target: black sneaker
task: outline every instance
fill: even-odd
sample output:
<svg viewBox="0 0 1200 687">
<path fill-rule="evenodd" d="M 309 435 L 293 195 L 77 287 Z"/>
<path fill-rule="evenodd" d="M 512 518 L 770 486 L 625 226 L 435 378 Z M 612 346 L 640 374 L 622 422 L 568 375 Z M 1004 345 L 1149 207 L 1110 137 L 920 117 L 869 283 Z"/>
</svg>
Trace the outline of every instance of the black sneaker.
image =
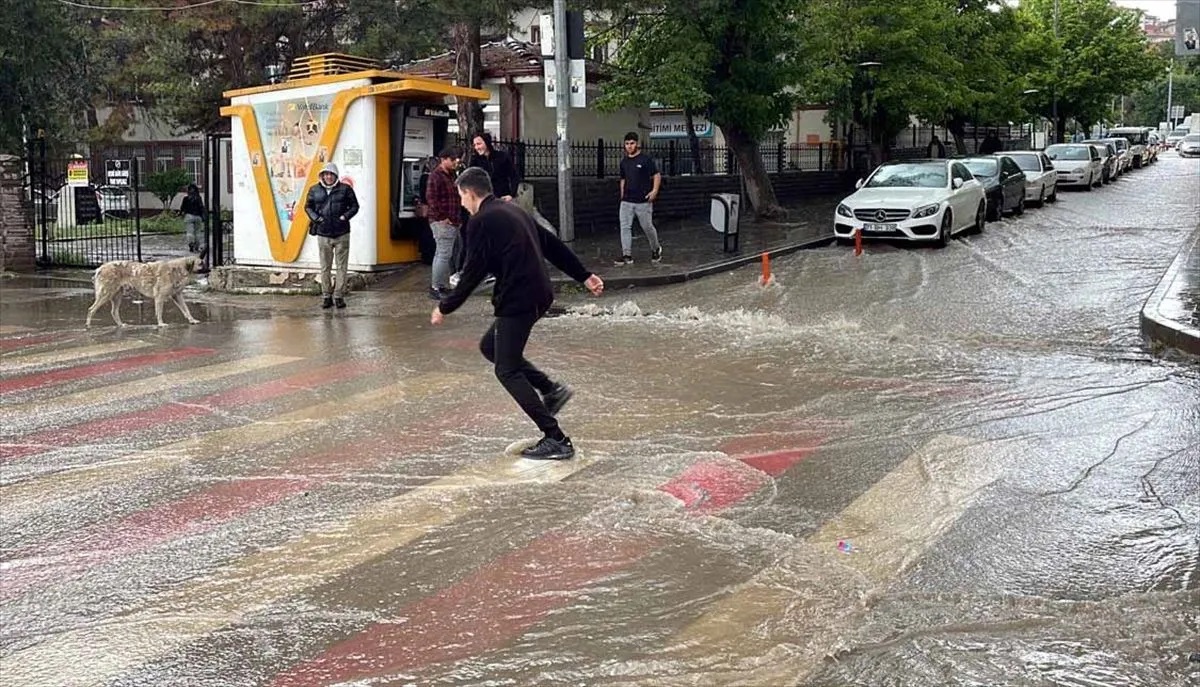
<svg viewBox="0 0 1200 687">
<path fill-rule="evenodd" d="M 651 254 L 651 262 L 656 264 L 662 261 L 662 250 L 661 246 L 655 250 Z"/>
<path fill-rule="evenodd" d="M 575 456 L 575 452 L 571 440 L 567 437 L 560 441 L 544 436 L 537 444 L 522 451 L 521 456 L 525 458 L 537 460 L 567 460 Z"/>
<path fill-rule="evenodd" d="M 342 309 L 346 307 L 346 301 L 342 298 L 334 298 L 334 304 L 337 309 Z"/>
<path fill-rule="evenodd" d="M 632 265 L 634 261 L 632 256 L 626 255 L 614 260 L 614 266 L 625 266 Z"/>
<path fill-rule="evenodd" d="M 328 309 L 334 306 L 332 297 L 324 297 L 322 301 L 321 307 L 324 309 Z"/>
<path fill-rule="evenodd" d="M 441 289 L 430 287 L 428 294 L 430 299 L 440 301 L 443 296 L 446 292 Z"/>
<path fill-rule="evenodd" d="M 550 414 L 556 416 L 560 411 L 572 397 L 574 392 L 572 388 L 565 384 L 561 383 L 556 385 L 551 392 L 544 395 L 543 400 Z"/>
</svg>

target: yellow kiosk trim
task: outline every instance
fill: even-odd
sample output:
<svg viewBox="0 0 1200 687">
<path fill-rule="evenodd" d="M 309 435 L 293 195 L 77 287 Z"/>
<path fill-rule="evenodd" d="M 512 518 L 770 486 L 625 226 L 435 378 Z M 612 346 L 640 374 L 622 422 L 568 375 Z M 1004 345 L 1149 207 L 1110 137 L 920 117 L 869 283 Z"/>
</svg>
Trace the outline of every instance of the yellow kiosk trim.
<svg viewBox="0 0 1200 687">
<path fill-rule="evenodd" d="M 229 105 L 221 108 L 220 113 L 224 116 L 236 117 L 240 119 L 251 163 L 251 167 L 272 258 L 278 262 L 291 263 L 298 258 L 307 235 L 309 220 L 302 207 L 296 208 L 287 236 L 284 236 L 269 179 L 265 152 L 253 107 L 249 105 Z M 358 98 L 369 95 L 402 98 L 426 99 L 450 95 L 487 101 L 491 94 L 484 90 L 467 88 L 427 79 L 405 79 L 396 82 L 359 87 L 337 93 L 330 107 L 330 116 L 318 142 L 317 149 L 334 150 L 350 106 Z M 304 187 L 307 191 L 318 179 L 321 165 L 311 164 L 309 168 Z M 361 72 L 353 78 L 363 78 Z M 291 87 L 296 88 L 296 82 L 292 82 Z"/>
</svg>

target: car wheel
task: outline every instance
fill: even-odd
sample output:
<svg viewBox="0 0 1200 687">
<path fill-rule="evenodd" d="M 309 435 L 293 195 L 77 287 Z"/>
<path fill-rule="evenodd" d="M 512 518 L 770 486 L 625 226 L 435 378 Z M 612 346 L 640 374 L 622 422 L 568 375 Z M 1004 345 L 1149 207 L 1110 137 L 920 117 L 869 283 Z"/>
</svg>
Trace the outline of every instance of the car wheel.
<svg viewBox="0 0 1200 687">
<path fill-rule="evenodd" d="M 977 234 L 982 234 L 986 221 L 986 204 L 982 202 L 978 205 L 974 227 L 974 232 Z"/>
<path fill-rule="evenodd" d="M 999 221 L 1001 217 L 1001 213 L 1002 197 L 998 203 L 994 198 L 988 197 L 986 200 L 987 211 L 986 209 L 986 217 L 987 221 Z"/>
<path fill-rule="evenodd" d="M 1014 215 L 1020 216 L 1024 214 L 1025 208 L 1025 199 L 1023 194 L 1022 194 L 1014 211 Z"/>
<path fill-rule="evenodd" d="M 948 243 L 951 237 L 953 217 L 951 212 L 948 208 L 944 214 L 936 241 L 935 245 L 940 248 L 944 248 Z"/>
<path fill-rule="evenodd" d="M 1038 205 L 1041 206 L 1045 205 L 1046 201 L 1046 189 L 1044 185 L 1040 188 L 1038 200 Z"/>
<path fill-rule="evenodd" d="M 1085 191 L 1089 192 L 1093 190 L 1095 182 L 1095 179 L 1091 176 L 1089 176 L 1088 180 L 1085 186 Z"/>
<path fill-rule="evenodd" d="M 1055 185 L 1054 189 L 1051 193 L 1047 198 L 1047 201 L 1052 203 L 1057 201 L 1057 185 Z"/>
</svg>

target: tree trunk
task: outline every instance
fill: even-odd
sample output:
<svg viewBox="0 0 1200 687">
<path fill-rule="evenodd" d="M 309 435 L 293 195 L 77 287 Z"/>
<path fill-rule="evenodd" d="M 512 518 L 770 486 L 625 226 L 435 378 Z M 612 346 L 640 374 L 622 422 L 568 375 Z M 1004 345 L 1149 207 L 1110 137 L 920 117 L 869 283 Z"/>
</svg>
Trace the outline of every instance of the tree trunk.
<svg viewBox="0 0 1200 687">
<path fill-rule="evenodd" d="M 745 186 L 748 203 L 759 218 L 778 218 L 785 215 L 785 211 L 778 202 L 770 179 L 763 164 L 757 141 L 735 126 L 721 126 L 727 142 L 736 157 Z"/>
<path fill-rule="evenodd" d="M 956 151 L 958 155 L 966 156 L 968 153 L 965 141 L 965 118 L 956 115 L 947 123 L 947 129 L 953 137 Z"/>
<path fill-rule="evenodd" d="M 1054 143 L 1062 143 L 1064 140 L 1063 133 L 1064 135 L 1065 125 L 1067 118 L 1064 114 L 1060 114 L 1055 123 L 1055 129 L 1053 133 Z"/>
<path fill-rule="evenodd" d="M 690 150 L 693 162 L 693 174 L 704 174 L 699 140 L 695 132 L 693 120 L 693 111 L 689 108 L 685 108 L 684 113 Z"/>
<path fill-rule="evenodd" d="M 452 47 L 455 57 L 454 79 L 458 85 L 473 88 L 481 88 L 481 32 L 478 20 L 471 19 L 465 22 L 454 24 L 451 28 Z M 460 137 L 469 142 L 476 135 L 484 131 L 483 103 L 469 98 L 457 97 L 457 119 Z"/>
</svg>

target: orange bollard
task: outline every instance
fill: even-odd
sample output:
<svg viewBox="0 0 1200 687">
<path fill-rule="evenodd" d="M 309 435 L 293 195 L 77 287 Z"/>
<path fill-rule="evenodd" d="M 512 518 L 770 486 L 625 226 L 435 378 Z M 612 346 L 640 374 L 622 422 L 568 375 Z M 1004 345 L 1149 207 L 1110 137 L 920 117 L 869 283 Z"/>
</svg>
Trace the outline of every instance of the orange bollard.
<svg viewBox="0 0 1200 687">
<path fill-rule="evenodd" d="M 858 256 L 862 254 L 862 240 L 861 229 L 856 229 L 855 232 L 854 242 L 855 246 L 855 255 Z"/>
<path fill-rule="evenodd" d="M 771 279 L 770 257 L 768 253 L 764 252 L 762 255 L 762 259 L 761 263 L 762 267 L 762 274 L 760 282 L 761 285 L 766 285 L 770 283 Z"/>
</svg>

